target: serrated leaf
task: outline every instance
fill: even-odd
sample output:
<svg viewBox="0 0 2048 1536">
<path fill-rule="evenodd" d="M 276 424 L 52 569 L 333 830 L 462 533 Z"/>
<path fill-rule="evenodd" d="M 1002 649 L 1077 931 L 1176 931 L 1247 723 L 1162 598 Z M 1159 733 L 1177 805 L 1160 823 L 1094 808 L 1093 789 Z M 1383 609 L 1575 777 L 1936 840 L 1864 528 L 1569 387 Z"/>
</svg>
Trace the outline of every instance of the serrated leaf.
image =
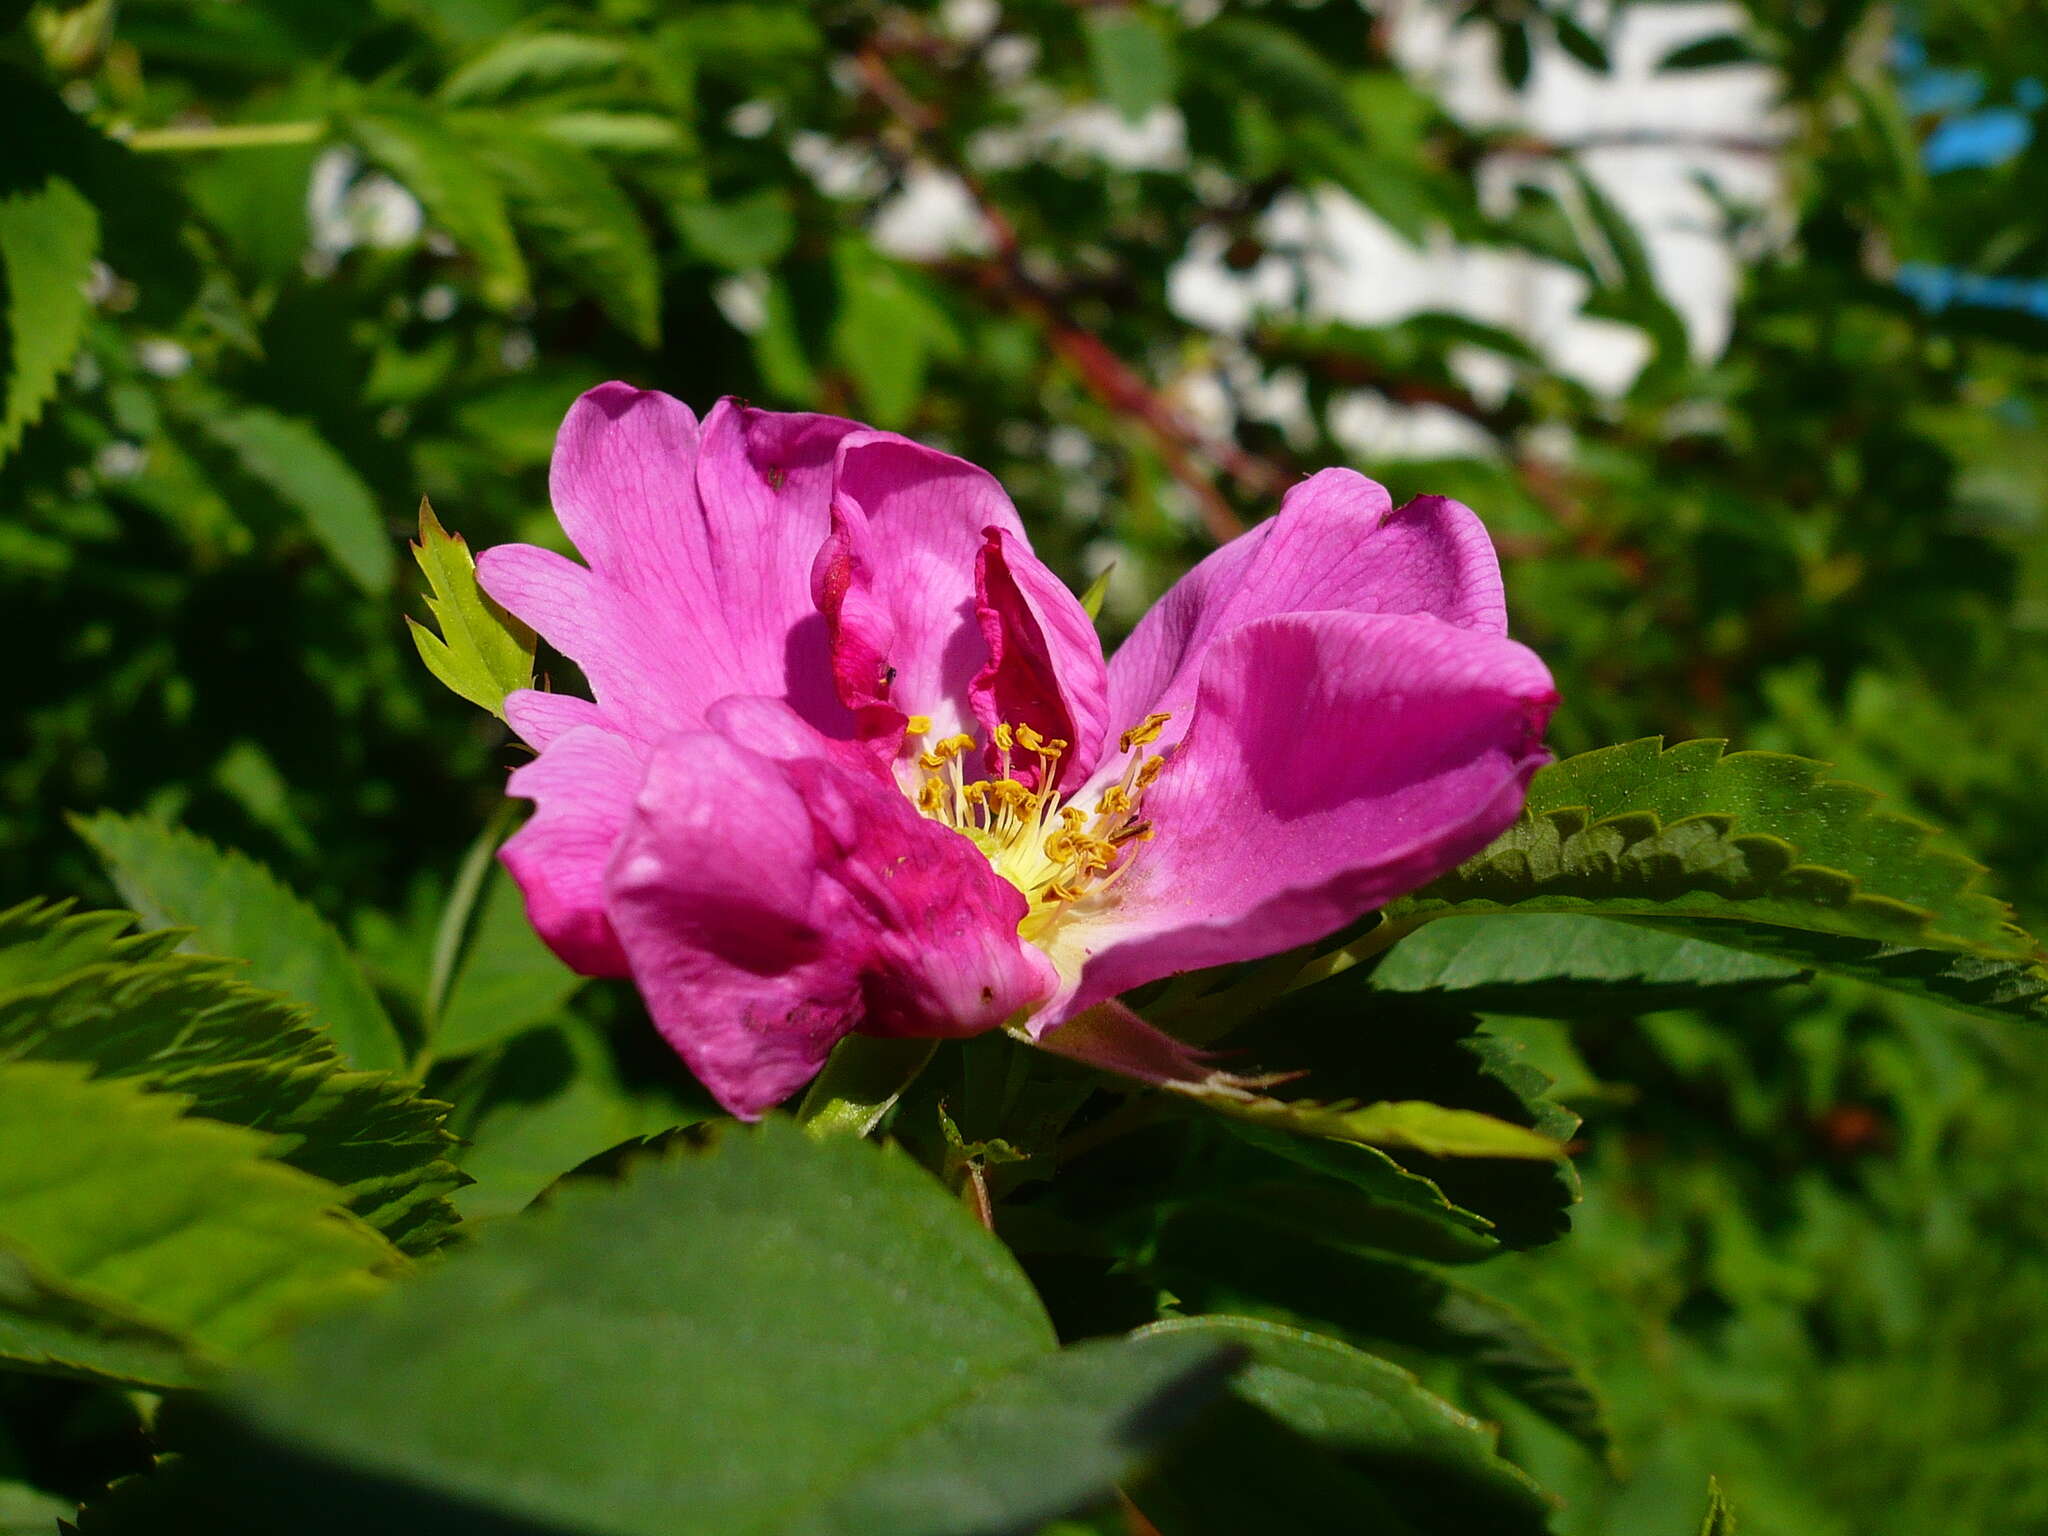
<svg viewBox="0 0 2048 1536">
<path fill-rule="evenodd" d="M 1748 923 L 1719 921 L 1670 925 L 1669 931 L 1814 970 L 1848 978 L 1996 1022 L 2018 1020 L 2048 1024 L 2048 967 L 2036 959 L 2004 959 L 1842 937 Z"/>
<path fill-rule="evenodd" d="M 150 925 L 192 929 L 185 949 L 246 962 L 245 980 L 304 1004 L 346 1062 L 363 1070 L 396 1070 L 404 1065 L 405 1053 L 394 1025 L 335 929 L 265 869 L 237 851 L 222 849 L 193 834 L 148 819 L 103 812 L 93 818 L 73 818 L 73 827 L 94 849 L 122 897 Z"/>
<path fill-rule="evenodd" d="M 1598 1388 L 1528 1319 L 1498 1299 L 1437 1270 L 1389 1255 L 1330 1245 L 1313 1233 L 1198 1206 L 1175 1212 L 1158 1236 L 1148 1262 L 1151 1273 L 1191 1312 L 1243 1314 L 1328 1332 L 1366 1350 L 1402 1349 L 1461 1362 L 1599 1454 L 1608 1454 L 1613 1434 Z"/>
<path fill-rule="evenodd" d="M 429 219 L 475 260 L 484 299 L 497 308 L 510 308 L 530 298 L 528 271 L 513 233 L 503 187 L 441 119 L 424 113 L 394 110 L 359 115 L 349 120 L 350 131 L 369 157 L 379 163 L 419 199 Z"/>
<path fill-rule="evenodd" d="M 536 643 L 534 633 L 494 602 L 478 585 L 474 560 L 462 536 L 445 531 L 424 496 L 419 511 L 419 539 L 411 546 L 415 560 L 428 582 L 427 606 L 440 634 L 408 617 L 408 624 L 420 657 L 436 678 L 458 695 L 504 719 L 504 699 L 509 692 L 533 686 L 533 661 Z"/>
<path fill-rule="evenodd" d="M 1234 1350 L 1210 1338 L 1106 1339 L 1062 1350 L 1016 1261 L 901 1152 L 853 1139 L 817 1142 L 786 1121 L 722 1135 L 708 1152 L 637 1165 L 622 1184 L 578 1181 L 533 1213 L 489 1228 L 445 1264 L 359 1312 L 302 1330 L 267 1378 L 246 1380 L 225 1400 L 236 1422 L 192 1450 L 190 1463 L 238 1472 L 203 1480 L 284 1530 L 448 1529 L 458 1513 L 471 1531 L 581 1530 L 671 1536 L 682 1510 L 693 1536 L 772 1531 L 798 1536 L 1026 1531 L 1104 1496 L 1184 1413 L 1217 1389 Z"/>
<path fill-rule="evenodd" d="M 1384 1148 L 1407 1149 L 1431 1156 L 1553 1160 L 1564 1155 L 1561 1145 L 1533 1130 L 1482 1113 L 1418 1101 L 1385 1101 L 1368 1104 L 1273 1099 L 1256 1095 L 1216 1094 L 1203 1099 L 1222 1113 L 1267 1128 Z"/>
<path fill-rule="evenodd" d="M 450 75 L 437 94 L 450 104 L 469 104 L 495 100 L 525 87 L 550 86 L 604 75 L 623 66 L 628 56 L 625 46 L 615 40 L 579 33 L 543 31 L 506 38 L 493 44 Z"/>
<path fill-rule="evenodd" d="M 72 1302 L 181 1340 L 199 1360 L 224 1359 L 245 1351 L 281 1324 L 371 1293 L 377 1276 L 403 1265 L 402 1257 L 373 1231 L 339 1210 L 335 1187 L 268 1159 L 269 1136 L 186 1115 L 183 1100 L 127 1082 L 88 1080 L 85 1067 L 19 1060 L 0 1067 L 0 1245 L 44 1287 Z"/>
<path fill-rule="evenodd" d="M 372 492 L 354 468 L 309 423 L 262 407 L 236 404 L 230 407 L 206 406 L 195 413 L 204 433 L 233 453 L 242 470 L 302 516 L 313 535 L 357 585 L 374 597 L 390 590 L 395 567 L 389 539 Z"/>
<path fill-rule="evenodd" d="M 5 459 L 40 415 L 82 342 L 91 310 L 86 285 L 99 243 L 99 220 L 95 208 L 69 180 L 53 175 L 18 183 L 0 182 L 0 293 L 5 299 L 5 351 L 0 353 L 0 462 Z"/>
<path fill-rule="evenodd" d="M 277 1158 L 338 1187 L 350 1209 L 406 1252 L 427 1252 L 456 1222 L 447 1198 L 464 1180 L 447 1160 L 453 1141 L 442 1125 L 449 1108 L 382 1074 L 349 1071 L 302 1011 L 284 998 L 245 986 L 232 963 L 173 952 L 181 933 L 125 934 L 127 914 L 68 914 L 61 908 L 31 903 L 0 913 L 0 1064 L 18 1060 L 77 1063 L 101 1077 L 127 1079 L 188 1098 L 195 1114 L 275 1134 Z"/>
<path fill-rule="evenodd" d="M 1410 1372 L 1333 1339 L 1252 1318 L 1175 1318 L 1141 1331 L 1139 1338 L 1207 1339 L 1248 1349 L 1251 1359 L 1232 1383 L 1230 1411 L 1214 1413 L 1133 1492 L 1134 1502 L 1164 1536 L 1235 1536 L 1250 1530 L 1391 1532 L 1404 1536 L 1455 1536 L 1468 1531 L 1536 1536 L 1549 1528 L 1550 1503 L 1533 1481 L 1496 1452 L 1492 1428 L 1427 1391 Z"/>
<path fill-rule="evenodd" d="M 1719 996 L 1778 986 L 1806 975 L 1800 964 L 1734 949 L 1681 931 L 1665 932 L 1626 922 L 1564 914 L 1516 914 L 1511 920 L 1458 918 L 1432 922 L 1400 940 L 1372 970 L 1365 983 L 1374 991 L 1418 995 L 1464 1010 L 1573 1017 L 1592 1012 L 1634 1012 L 1695 1004 Z"/>
<path fill-rule="evenodd" d="M 1352 1143 L 1305 1138 L 1240 1121 L 1222 1120 L 1232 1138 L 1264 1156 L 1227 1159 L 1213 1187 L 1204 1191 L 1205 1201 L 1231 1210 L 1243 1217 L 1310 1233 L 1320 1241 L 1411 1255 L 1443 1263 L 1464 1263 L 1487 1257 L 1501 1249 L 1490 1219 L 1452 1203 L 1433 1180 L 1406 1170 L 1382 1151 Z M 1319 1177 L 1304 1180 L 1303 1170 Z"/>
<path fill-rule="evenodd" d="M 1102 8 L 1083 13 L 1083 32 L 1096 91 L 1129 123 L 1137 124 L 1173 97 L 1178 71 L 1171 37 L 1157 19 L 1136 9 Z"/>
<path fill-rule="evenodd" d="M 169 1332 L 68 1294 L 39 1276 L 23 1258 L 7 1250 L 5 1236 L 0 1234 L 0 1362 L 13 1369 L 155 1389 L 195 1386 L 205 1374 L 182 1340 Z"/>
<path fill-rule="evenodd" d="M 2024 957 L 2030 942 L 2012 926 L 2004 906 L 1975 889 L 1982 868 L 1938 843 L 1930 827 L 1878 807 L 1875 793 L 1828 777 L 1825 764 L 1783 754 L 1727 751 L 1721 741 L 1694 741 L 1665 749 L 1656 737 L 1567 758 L 1536 775 L 1523 815 L 1493 845 L 1449 875 L 1388 907 L 1389 919 L 1400 921 L 1463 913 L 1567 911 L 1614 917 L 1727 918 L 1863 939 Z"/>
<path fill-rule="evenodd" d="M 660 275 L 652 241 L 634 206 L 600 161 L 583 149 L 521 130 L 513 120 L 466 124 L 480 158 L 507 187 L 514 223 L 529 236 L 549 267 L 606 312 L 617 325 L 643 347 L 653 348 L 660 340 Z"/>
</svg>

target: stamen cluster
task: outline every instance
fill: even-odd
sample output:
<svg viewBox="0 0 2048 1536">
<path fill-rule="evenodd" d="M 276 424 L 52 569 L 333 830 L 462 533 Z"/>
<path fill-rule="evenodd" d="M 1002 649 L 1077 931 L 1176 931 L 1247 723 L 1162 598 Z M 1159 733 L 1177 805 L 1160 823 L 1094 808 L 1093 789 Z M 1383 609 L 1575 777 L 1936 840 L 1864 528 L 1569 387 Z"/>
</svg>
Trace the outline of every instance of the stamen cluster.
<svg viewBox="0 0 2048 1536">
<path fill-rule="evenodd" d="M 1152 827 L 1140 817 L 1143 795 L 1165 765 L 1165 756 L 1145 756 L 1139 749 L 1157 739 L 1170 715 L 1152 714 L 1119 737 L 1120 751 L 1129 758 L 1120 780 L 1099 792 L 1092 806 L 1068 804 L 1054 784 L 1068 741 L 1045 737 L 1031 726 L 999 723 L 990 734 L 998 768 L 997 777 L 968 780 L 963 763 L 979 743 L 967 733 L 945 737 L 919 753 L 916 760 L 925 775 L 915 797 L 919 810 L 975 841 L 997 872 L 1023 892 L 1031 906 L 1023 927 L 1027 936 L 1066 903 L 1103 892 L 1131 866 L 1128 846 L 1152 838 Z M 933 724 L 927 716 L 912 716 L 905 732 L 914 742 L 929 734 Z M 1033 784 L 1017 776 L 1016 764 L 1027 757 L 1037 759 Z"/>
</svg>

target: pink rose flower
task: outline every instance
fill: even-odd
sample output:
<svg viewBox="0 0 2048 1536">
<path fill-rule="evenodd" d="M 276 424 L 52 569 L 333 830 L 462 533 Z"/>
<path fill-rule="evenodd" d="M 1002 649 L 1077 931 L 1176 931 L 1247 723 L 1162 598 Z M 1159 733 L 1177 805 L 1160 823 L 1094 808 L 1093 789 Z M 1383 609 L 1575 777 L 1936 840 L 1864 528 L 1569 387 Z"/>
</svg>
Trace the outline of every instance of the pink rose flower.
<svg viewBox="0 0 2048 1536">
<path fill-rule="evenodd" d="M 486 550 L 478 564 L 485 590 L 583 668 L 595 700 L 528 690 L 507 699 L 508 719 L 537 754 L 507 785 L 537 809 L 502 852 L 541 937 L 579 972 L 634 978 L 659 1029 L 727 1109 L 750 1119 L 803 1086 L 847 1033 L 949 1038 L 1017 1024 L 1036 1037 L 1135 986 L 1176 972 L 1265 956 L 1321 937 L 1450 868 L 1488 843 L 1519 811 L 1556 693 L 1540 659 L 1508 638 L 1496 555 L 1478 518 L 1457 502 L 1426 496 L 1395 510 L 1382 487 L 1346 469 L 1323 470 L 1290 490 L 1277 516 L 1211 555 L 1170 591 L 1108 662 L 1080 603 L 1034 555 L 1011 502 L 990 474 L 962 460 L 846 420 L 720 402 L 701 424 L 680 401 L 613 382 L 578 399 L 562 427 L 550 475 L 555 510 L 588 565 L 524 544 Z"/>
</svg>

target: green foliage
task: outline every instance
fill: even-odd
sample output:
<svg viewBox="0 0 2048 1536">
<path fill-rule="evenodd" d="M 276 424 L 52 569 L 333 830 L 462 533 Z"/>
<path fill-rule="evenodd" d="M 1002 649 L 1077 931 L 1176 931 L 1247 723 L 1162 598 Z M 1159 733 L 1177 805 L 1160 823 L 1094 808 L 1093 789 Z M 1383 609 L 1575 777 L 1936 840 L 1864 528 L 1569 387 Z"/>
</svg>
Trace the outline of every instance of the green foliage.
<svg viewBox="0 0 2048 1536">
<path fill-rule="evenodd" d="M 1065 576 L 1113 568 L 1090 600 L 1109 644 L 1233 523 L 1253 524 L 1304 473 L 1347 462 L 1409 494 L 1451 494 L 1483 516 L 1501 551 L 1514 626 L 1557 674 L 1554 768 L 1531 811 L 1464 871 L 1302 968 L 1303 957 L 1141 994 L 1132 1005 L 1223 1056 L 1224 1071 L 1283 1075 L 1254 1114 L 1220 1117 L 1006 1041 L 944 1043 L 885 1082 L 827 1097 L 986 1215 L 1065 1340 L 1119 1340 L 1164 1316 L 1249 1316 L 1335 1341 L 1257 1368 L 1152 1471 L 1132 1467 L 1101 1418 L 1144 1355 L 1125 1342 L 1032 1357 L 1087 1391 L 1061 1442 L 1025 1400 L 977 1406 L 968 1440 L 906 1441 L 886 1491 L 923 1518 L 961 1486 L 933 1492 L 913 1471 L 1101 1488 L 1115 1474 L 1157 1529 L 1524 1529 L 1537 1512 L 1505 1463 L 1558 1499 L 1559 1536 L 1668 1536 L 1696 1521 L 1710 1475 L 1736 1490 L 1746 1530 L 1813 1536 L 2028 1529 L 2048 1524 L 2040 955 L 1924 822 L 1999 869 L 1998 891 L 2038 930 L 2048 741 L 2027 701 L 2048 690 L 2048 408 L 2038 277 L 2047 137 L 1994 164 L 1939 167 L 1926 148 L 1967 113 L 2037 126 L 2043 32 L 2023 6 L 1746 7 L 1737 30 L 1690 7 L 1474 1 L 1431 11 L 1346 4 L 674 5 L 397 0 L 381 6 L 0 3 L 0 636 L 17 662 L 0 755 L 0 856 L 10 890 L 109 894 L 57 807 L 134 843 L 115 882 L 196 932 L 132 935 L 117 914 L 0 915 L 0 1075 L 66 1073 L 127 1135 L 242 1137 L 225 1186 L 274 1192 L 274 1173 L 331 1185 L 325 1197 L 418 1255 L 467 1219 L 483 1230 L 390 1290 L 380 1348 L 410 1319 L 413 1382 L 463 1356 L 479 1421 L 668 1467 L 605 1444 L 585 1404 L 616 1373 L 636 1382 L 668 1342 L 624 1329 L 604 1370 L 547 1376 L 551 1339 L 450 1344 L 439 1297 L 503 1341 L 517 1306 L 477 1284 L 643 1257 L 624 1192 L 576 1188 L 651 1145 L 693 1145 L 711 1109 L 625 987 L 583 985 L 547 956 L 491 863 L 503 771 L 518 759 L 493 721 L 451 710 L 434 677 L 482 707 L 571 667 L 534 647 L 477 593 L 467 546 L 425 523 L 419 545 L 438 633 L 401 633 L 396 523 L 425 491 L 478 546 L 515 538 L 561 546 L 545 510 L 547 457 L 565 405 L 612 376 L 674 392 L 699 410 L 728 393 L 896 426 L 988 466 L 1018 500 L 1037 548 Z M 219 1394 L 175 1392 L 161 1421 L 122 1390 L 205 1369 L 173 1305 L 85 1296 L 0 1232 L 0 1530 L 28 1509 L 36 1530 L 82 1501 L 87 1529 L 346 1529 L 517 1523 L 497 1504 L 391 1512 L 362 1465 L 222 1429 Z M 688 1256 L 735 1272 L 706 1317 L 794 1354 L 824 1289 L 748 1284 L 750 1236 Z M 1571 1159 L 1437 1155 L 1302 1134 L 1420 1103 L 1444 1126 Z M 1689 90 L 1758 90 L 1768 124 L 1663 117 L 1645 50 Z M 864 1232 L 845 1273 L 897 1275 L 890 1322 L 907 1328 L 942 1289 Z M 292 1402 L 292 1437 L 340 1426 L 368 1442 L 372 1389 Z M 1574 126 L 1554 110 L 1610 68 L 1648 106 Z M 361 1325 L 343 1318 L 284 1346 L 342 1380 Z M 958 1214 L 899 1160 L 921 1244 Z M 1427 263 L 1426 307 L 1395 313 L 1403 241 Z M 654 1292 L 649 1333 L 682 1332 L 696 1301 Z M 1132 1524 L 1106 1500 L 1056 1529 L 1105 1536 Z M 1410 24 L 1457 21 L 1441 71 Z M 1634 175 L 1665 166 L 1684 208 L 1643 197 Z M 792 1481 L 765 1431 L 749 1476 Z M 0 1125 L 22 1145 L 64 1146 L 50 1124 Z"/>
<path fill-rule="evenodd" d="M 1249 1318 L 1205 1317 L 1161 1321 L 1140 1337 L 1229 1342 L 1248 1350 L 1252 1359 L 1232 1383 L 1233 1411 L 1216 1417 L 1160 1469 L 1155 1486 L 1139 1489 L 1138 1501 L 1165 1536 L 1243 1530 L 1276 1518 L 1289 1529 L 1327 1531 L 1373 1528 L 1405 1533 L 1472 1530 L 1539 1533 L 1547 1528 L 1548 1505 L 1532 1482 L 1495 1453 L 1487 1427 L 1425 1391 L 1411 1373 L 1333 1340 Z"/>
<path fill-rule="evenodd" d="M 163 823 L 105 814 L 76 822 L 78 833 L 90 843 L 125 899 L 148 923 L 191 928 L 190 948 L 245 961 L 249 980 L 302 1002 L 345 1060 L 369 1071 L 402 1066 L 405 1052 L 393 1024 L 336 931 L 252 860 Z"/>
<path fill-rule="evenodd" d="M 374 1277 L 403 1265 L 395 1249 L 338 1209 L 334 1187 L 267 1159 L 268 1137 L 185 1115 L 181 1100 L 128 1082 L 92 1082 L 82 1067 L 18 1060 L 0 1068 L 0 1243 L 27 1280 L 28 1305 L 0 1326 L 11 1360 L 34 1367 L 123 1376 L 136 1360 L 134 1324 L 181 1345 L 198 1362 L 242 1353 L 281 1324 L 367 1292 Z M 145 1367 L 144 1381 L 166 1382 Z"/>
<path fill-rule="evenodd" d="M 1730 918 L 1878 941 L 1911 942 L 2009 957 L 2026 955 L 2031 942 L 2011 926 L 2007 908 L 1973 889 L 1981 868 L 1933 841 L 1932 829 L 1877 807 L 1873 792 L 1824 777 L 1825 765 L 1777 754 L 1724 752 L 1724 743 L 1703 740 L 1667 748 L 1653 738 L 1565 759 L 1539 774 L 1520 822 L 1472 862 L 1388 909 L 1393 918 L 1483 911 L 1575 911 L 1601 915 Z"/>
<path fill-rule="evenodd" d="M 5 393 L 0 396 L 0 459 L 13 450 L 25 430 L 41 415 L 63 369 L 80 343 L 89 311 L 87 292 L 91 261 L 99 241 L 96 209 L 68 181 L 54 177 L 37 186 L 9 188 L 0 194 L 0 278 L 5 284 L 8 351 Z"/>
<path fill-rule="evenodd" d="M 252 1510 L 300 1529 L 355 1529 L 370 1512 L 439 1522 L 466 1509 L 479 1529 L 669 1531 L 681 1507 L 699 1531 L 914 1532 L 1025 1529 L 1103 1495 L 1140 1452 L 1222 1383 L 1231 1341 L 1194 1336 L 1105 1340 L 1059 1350 L 1031 1289 L 1007 1255 L 905 1157 L 852 1140 L 819 1142 L 776 1124 L 723 1135 L 708 1151 L 640 1166 L 619 1186 L 566 1188 L 534 1218 L 492 1231 L 440 1269 L 367 1312 L 305 1330 L 269 1375 L 246 1379 L 228 1400 L 259 1456 L 292 1449 L 331 1470 L 295 1483 L 250 1479 Z M 495 1374 L 514 1357 L 582 1405 L 573 1422 L 535 1417 Z M 242 1497 L 223 1484 L 213 1492 L 232 1520 Z"/>
<path fill-rule="evenodd" d="M 420 657 L 434 676 L 458 695 L 502 718 L 505 694 L 532 686 L 535 636 L 483 593 L 476 579 L 474 559 L 462 537 L 443 529 L 424 496 L 419 507 L 419 536 L 411 551 L 430 587 L 426 601 L 439 635 L 408 616 L 407 624 Z"/>
<path fill-rule="evenodd" d="M 239 983 L 233 963 L 174 953 L 179 932 L 122 936 L 131 921 L 126 914 L 84 913 L 28 904 L 0 913 L 0 1062 L 63 1063 L 179 1096 L 198 1115 L 269 1134 L 271 1155 L 339 1188 L 335 1197 L 409 1253 L 431 1248 L 454 1222 L 445 1197 L 463 1181 L 446 1160 L 452 1141 L 441 1125 L 447 1108 L 384 1075 L 350 1070 L 292 1001 Z"/>
</svg>

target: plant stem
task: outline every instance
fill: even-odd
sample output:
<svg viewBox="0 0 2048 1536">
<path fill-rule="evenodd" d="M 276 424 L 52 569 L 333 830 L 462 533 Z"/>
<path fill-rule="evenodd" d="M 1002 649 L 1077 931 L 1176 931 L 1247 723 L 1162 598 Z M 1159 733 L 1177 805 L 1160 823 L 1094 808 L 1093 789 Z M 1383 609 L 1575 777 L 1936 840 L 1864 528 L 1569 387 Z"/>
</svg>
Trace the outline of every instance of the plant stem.
<svg viewBox="0 0 2048 1536">
<path fill-rule="evenodd" d="M 840 1042 L 805 1096 L 795 1118 L 814 1136 L 868 1135 L 927 1064 L 936 1050 L 936 1039 L 889 1039 L 853 1034 Z"/>
<path fill-rule="evenodd" d="M 178 152 L 287 146 L 315 143 L 325 135 L 329 126 L 323 121 L 309 121 L 173 127 L 133 131 L 124 140 L 128 148 L 140 152 Z"/>
<path fill-rule="evenodd" d="M 463 857 L 437 928 L 421 1012 L 422 1023 L 429 1041 L 438 1025 L 493 856 L 518 808 L 509 800 L 496 811 Z M 424 1073 L 424 1067 L 415 1063 L 416 1073 Z M 429 1052 L 423 1049 L 420 1057 L 425 1060 Z"/>
</svg>

